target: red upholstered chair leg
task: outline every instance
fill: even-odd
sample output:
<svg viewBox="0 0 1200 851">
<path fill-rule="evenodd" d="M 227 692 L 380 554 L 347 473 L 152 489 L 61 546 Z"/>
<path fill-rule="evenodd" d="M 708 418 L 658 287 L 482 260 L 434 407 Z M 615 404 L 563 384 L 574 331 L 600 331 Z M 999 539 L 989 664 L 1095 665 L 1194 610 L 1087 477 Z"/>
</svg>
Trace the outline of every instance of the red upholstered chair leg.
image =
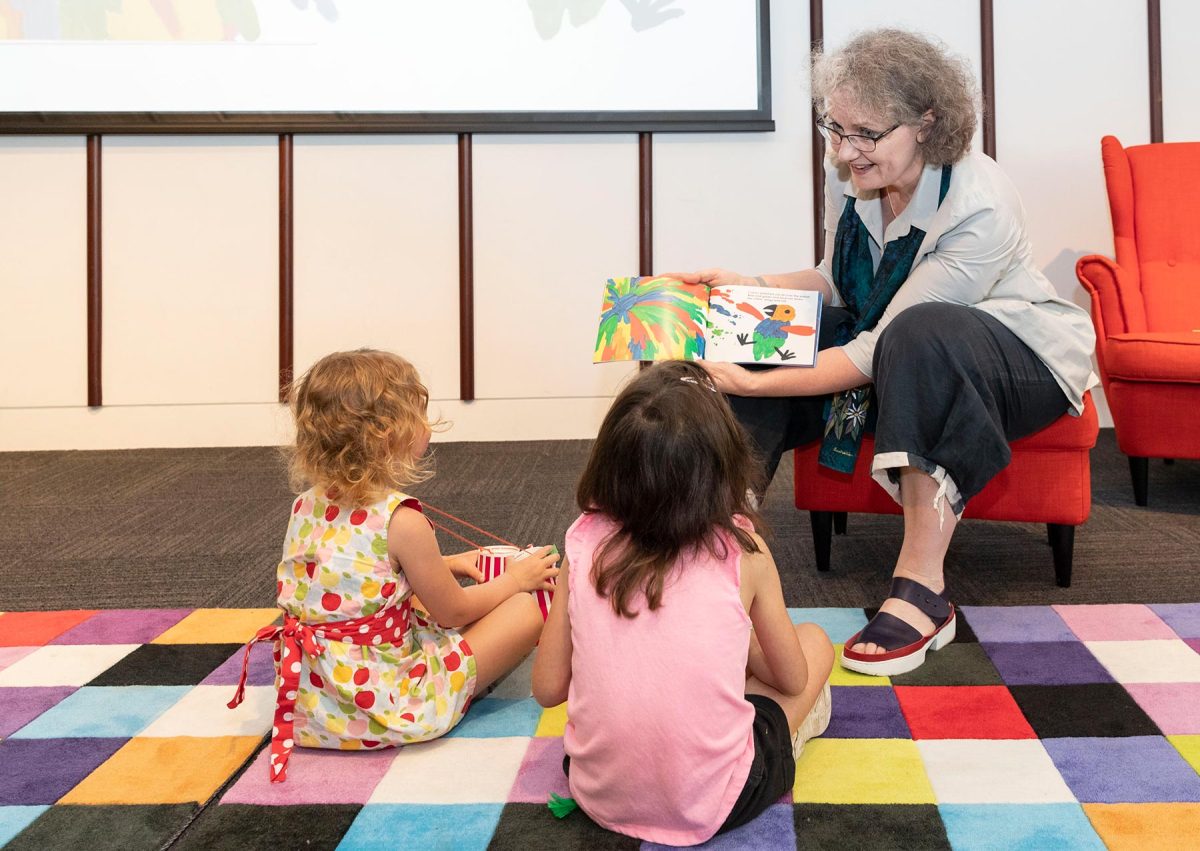
<svg viewBox="0 0 1200 851">
<path fill-rule="evenodd" d="M 1133 484 L 1136 506 L 1148 506 L 1148 486 L 1149 458 L 1143 457 L 1129 456 L 1129 465 Z"/>
<path fill-rule="evenodd" d="M 829 571 L 830 567 L 831 540 L 834 521 L 834 513 L 826 511 L 810 511 L 810 519 L 813 535 L 816 563 L 818 571 L 825 572 Z"/>
<path fill-rule="evenodd" d="M 848 512 L 835 512 L 833 518 L 833 525 L 834 533 L 838 535 L 847 535 L 847 526 Z"/>
<path fill-rule="evenodd" d="M 1056 580 L 1057 586 L 1065 588 L 1070 587 L 1071 581 L 1075 525 L 1053 524 L 1047 524 L 1049 542 L 1052 549 Z"/>
</svg>

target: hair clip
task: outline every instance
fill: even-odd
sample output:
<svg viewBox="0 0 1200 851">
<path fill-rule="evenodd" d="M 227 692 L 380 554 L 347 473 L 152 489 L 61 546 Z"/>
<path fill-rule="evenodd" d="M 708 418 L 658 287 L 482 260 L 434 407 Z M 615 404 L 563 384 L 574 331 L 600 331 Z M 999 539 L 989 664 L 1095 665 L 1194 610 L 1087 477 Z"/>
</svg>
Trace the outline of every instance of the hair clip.
<svg viewBox="0 0 1200 851">
<path fill-rule="evenodd" d="M 679 380 L 689 383 L 704 386 L 712 392 L 717 392 L 717 389 L 709 377 L 704 379 L 703 383 L 693 376 L 681 376 Z"/>
</svg>

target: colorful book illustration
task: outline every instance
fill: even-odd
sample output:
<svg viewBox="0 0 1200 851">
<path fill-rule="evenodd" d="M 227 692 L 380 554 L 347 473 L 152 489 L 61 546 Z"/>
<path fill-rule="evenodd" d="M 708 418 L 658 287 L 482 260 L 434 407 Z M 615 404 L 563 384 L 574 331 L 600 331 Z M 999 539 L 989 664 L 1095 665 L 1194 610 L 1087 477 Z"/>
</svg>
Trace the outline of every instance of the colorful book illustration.
<svg viewBox="0 0 1200 851">
<path fill-rule="evenodd" d="M 668 277 L 610 278 L 606 284 L 593 362 L 672 360 L 708 360 L 747 364 L 814 366 L 822 301 L 818 292 L 748 286 L 709 287 L 701 284 L 686 284 Z"/>
</svg>

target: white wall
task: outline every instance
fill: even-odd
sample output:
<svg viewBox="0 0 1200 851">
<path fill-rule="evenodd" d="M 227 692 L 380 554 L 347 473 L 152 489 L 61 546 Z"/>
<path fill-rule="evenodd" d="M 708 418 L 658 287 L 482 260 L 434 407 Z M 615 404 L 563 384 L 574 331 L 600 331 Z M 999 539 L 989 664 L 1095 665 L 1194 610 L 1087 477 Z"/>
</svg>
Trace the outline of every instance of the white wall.
<svg viewBox="0 0 1200 851">
<path fill-rule="evenodd" d="M 479 136 L 474 139 L 476 402 L 458 402 L 457 150 L 455 137 L 297 137 L 295 144 L 295 365 L 300 370 L 329 350 L 366 345 L 395 349 L 415 361 L 430 387 L 435 409 L 455 424 L 440 440 L 589 438 L 629 367 L 589 363 L 602 280 L 637 271 L 637 140 L 632 134 L 597 136 Z M 0 138 L 0 450 L 269 444 L 288 439 L 288 416 L 277 402 L 277 145 L 272 137 L 105 138 L 104 143 L 104 408 L 86 409 L 85 295 L 85 151 L 81 138 Z M 997 158 L 1022 191 L 1039 260 L 1060 293 L 1086 305 L 1072 268 L 1079 254 L 1111 251 L 1112 241 L 1099 156 L 1099 136 L 1113 132 L 1127 145 L 1148 142 L 1146 15 L 1142 0 L 1006 1 L 995 5 Z M 809 41 L 807 4 L 775 2 L 771 10 L 775 133 L 654 135 L 654 264 L 660 272 L 720 264 L 752 274 L 798 268 L 813 262 L 807 57 Z M 895 23 L 933 32 L 979 68 L 979 4 L 957 0 L 863 0 L 825 4 L 825 43 L 835 46 L 858 29 Z M 1166 139 L 1200 138 L 1200 60 L 1190 42 L 1200 17 L 1190 0 L 1162 1 Z"/>
</svg>

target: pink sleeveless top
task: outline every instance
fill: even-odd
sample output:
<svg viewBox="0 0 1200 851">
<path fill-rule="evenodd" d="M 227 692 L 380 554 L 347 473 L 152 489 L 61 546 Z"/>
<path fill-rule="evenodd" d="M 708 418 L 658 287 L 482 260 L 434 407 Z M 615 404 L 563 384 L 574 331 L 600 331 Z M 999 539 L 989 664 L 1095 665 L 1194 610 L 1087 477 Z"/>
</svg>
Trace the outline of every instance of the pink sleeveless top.
<svg viewBox="0 0 1200 851">
<path fill-rule="evenodd" d="M 633 620 L 615 615 L 609 600 L 598 595 L 590 578 L 593 554 L 617 526 L 602 514 L 583 514 L 566 533 L 566 553 L 569 563 L 569 613 L 573 651 L 564 746 L 571 759 L 569 781 L 572 796 L 593 820 L 611 830 L 646 840 L 674 845 L 698 844 L 713 836 L 732 809 L 745 784 L 754 755 L 752 732 L 754 709 L 744 696 L 751 623 L 739 597 L 741 550 L 732 539 L 727 540 L 725 558 L 716 560 L 705 551 L 681 557 L 666 581 L 661 607 L 651 613 L 643 604 Z"/>
</svg>

